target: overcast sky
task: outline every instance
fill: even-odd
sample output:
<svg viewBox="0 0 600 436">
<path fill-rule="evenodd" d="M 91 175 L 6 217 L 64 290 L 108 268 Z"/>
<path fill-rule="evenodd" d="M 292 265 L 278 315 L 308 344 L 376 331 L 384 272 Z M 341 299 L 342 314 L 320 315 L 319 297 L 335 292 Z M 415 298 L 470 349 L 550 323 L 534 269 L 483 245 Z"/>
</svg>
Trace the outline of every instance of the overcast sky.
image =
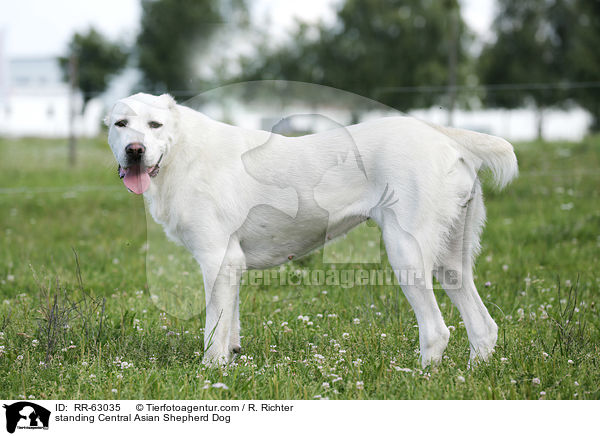
<svg viewBox="0 0 600 436">
<path fill-rule="evenodd" d="M 8 57 L 56 56 L 64 53 L 68 41 L 74 32 L 85 30 L 92 25 L 111 38 L 121 38 L 132 41 L 138 30 L 141 8 L 138 0 L 50 0 L 0 0 L 0 34 L 4 35 L 4 53 Z M 252 4 L 252 14 L 263 23 L 268 16 L 271 30 L 275 35 L 283 33 L 293 25 L 295 17 L 312 21 L 319 19 L 332 20 L 334 16 L 332 6 L 339 0 L 306 0 L 295 2 L 284 0 L 255 0 Z M 461 0 L 464 18 L 475 31 L 484 37 L 488 31 L 492 17 L 494 0 Z"/>
</svg>

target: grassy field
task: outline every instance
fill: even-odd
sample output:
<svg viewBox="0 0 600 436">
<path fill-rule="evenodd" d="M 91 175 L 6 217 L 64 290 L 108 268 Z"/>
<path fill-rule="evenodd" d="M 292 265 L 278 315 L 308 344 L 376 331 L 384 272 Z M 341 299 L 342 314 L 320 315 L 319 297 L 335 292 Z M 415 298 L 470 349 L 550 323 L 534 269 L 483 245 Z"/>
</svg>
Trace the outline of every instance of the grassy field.
<svg viewBox="0 0 600 436">
<path fill-rule="evenodd" d="M 78 166 L 68 167 L 66 143 L 56 140 L 0 140 L 0 398 L 71 399 L 170 399 L 600 399 L 600 291 L 600 138 L 594 136 L 580 143 L 528 143 L 515 145 L 521 168 L 521 177 L 501 194 L 486 187 L 488 221 L 476 270 L 479 292 L 500 328 L 497 350 L 490 362 L 468 369 L 468 341 L 460 316 L 443 292 L 435 291 L 445 319 L 453 332 L 441 366 L 423 372 L 418 362 L 418 332 L 414 315 L 397 286 L 271 286 L 244 285 L 241 294 L 243 354 L 227 368 L 208 369 L 201 366 L 203 318 L 188 300 L 181 311 L 174 302 L 157 301 L 147 283 L 146 266 L 146 222 L 142 199 L 127 192 L 117 176 L 116 166 L 103 139 L 81 141 Z M 328 250 L 335 257 L 378 247 L 377 229 L 362 227 Z M 321 252 L 285 265 L 285 271 L 337 268 L 356 271 L 365 267 L 365 263 L 325 264 Z M 371 269 L 390 270 L 382 250 L 382 264 L 366 265 Z M 80 264 L 80 284 L 75 252 Z"/>
</svg>

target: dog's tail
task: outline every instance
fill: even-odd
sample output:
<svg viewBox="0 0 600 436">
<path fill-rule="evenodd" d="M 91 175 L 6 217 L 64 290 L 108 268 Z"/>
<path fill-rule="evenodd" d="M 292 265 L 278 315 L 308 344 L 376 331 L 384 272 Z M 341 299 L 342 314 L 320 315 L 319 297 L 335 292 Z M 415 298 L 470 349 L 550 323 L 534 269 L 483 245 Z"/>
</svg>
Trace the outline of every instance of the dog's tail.
<svg viewBox="0 0 600 436">
<path fill-rule="evenodd" d="M 513 146 L 507 141 L 499 137 L 467 130 L 455 128 L 432 125 L 432 127 L 451 138 L 457 143 L 459 147 L 465 150 L 481 160 L 481 167 L 490 169 L 494 180 L 499 189 L 503 188 L 518 175 L 518 165 Z"/>
</svg>

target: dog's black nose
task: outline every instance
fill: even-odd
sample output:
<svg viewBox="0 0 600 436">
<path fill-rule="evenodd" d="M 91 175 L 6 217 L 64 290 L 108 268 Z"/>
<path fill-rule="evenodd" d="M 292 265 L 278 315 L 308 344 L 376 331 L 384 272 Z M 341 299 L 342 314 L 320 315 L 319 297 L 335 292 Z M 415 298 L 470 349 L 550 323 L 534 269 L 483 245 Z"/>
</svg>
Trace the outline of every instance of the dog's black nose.
<svg viewBox="0 0 600 436">
<path fill-rule="evenodd" d="M 145 151 L 145 147 L 140 143 L 131 143 L 126 146 L 125 150 L 127 155 L 129 159 L 134 160 L 139 160 L 144 153 Z"/>
</svg>

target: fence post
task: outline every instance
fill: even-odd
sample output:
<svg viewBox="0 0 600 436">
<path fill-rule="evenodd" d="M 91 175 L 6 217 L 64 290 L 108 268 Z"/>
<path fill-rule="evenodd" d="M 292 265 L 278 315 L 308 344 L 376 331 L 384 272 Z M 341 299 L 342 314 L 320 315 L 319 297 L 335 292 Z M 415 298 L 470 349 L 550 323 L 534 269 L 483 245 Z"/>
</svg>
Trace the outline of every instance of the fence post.
<svg viewBox="0 0 600 436">
<path fill-rule="evenodd" d="M 457 56 L 459 31 L 458 26 L 458 4 L 453 0 L 447 2 L 449 22 L 448 49 L 448 100 L 447 125 L 452 126 L 454 125 L 454 112 L 456 100 L 457 88 Z"/>
<path fill-rule="evenodd" d="M 76 100 L 77 96 L 78 76 L 78 62 L 76 54 L 71 53 L 69 57 L 69 163 L 71 166 L 75 165 L 77 160 L 76 147 L 76 143 L 75 120 L 77 112 L 77 104 Z"/>
</svg>

